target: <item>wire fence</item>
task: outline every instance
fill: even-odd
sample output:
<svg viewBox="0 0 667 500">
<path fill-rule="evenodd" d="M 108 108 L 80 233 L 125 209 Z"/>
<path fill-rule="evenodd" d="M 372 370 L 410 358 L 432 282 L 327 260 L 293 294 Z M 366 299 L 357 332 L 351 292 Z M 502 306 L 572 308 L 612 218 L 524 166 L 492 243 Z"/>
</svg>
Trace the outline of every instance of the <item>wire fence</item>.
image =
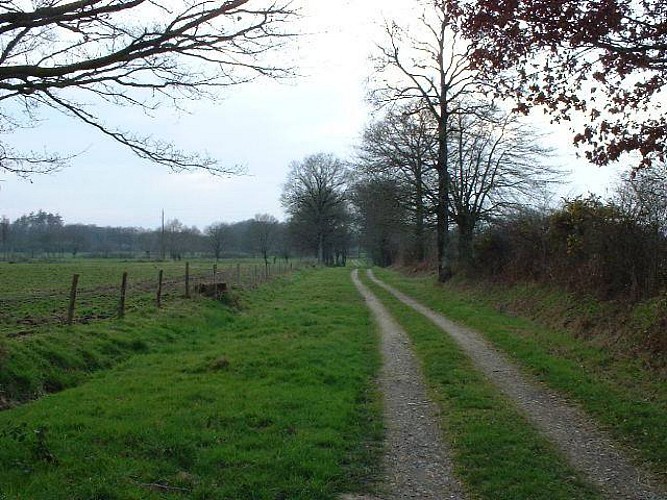
<svg viewBox="0 0 667 500">
<path fill-rule="evenodd" d="M 219 264 L 185 263 L 181 266 L 158 267 L 148 276 L 145 269 L 124 271 L 109 275 L 105 281 L 86 279 L 85 274 L 73 273 L 70 280 L 45 290 L 15 286 L 12 292 L 0 294 L 0 334 L 9 337 L 18 337 L 31 334 L 43 327 L 94 322 L 152 310 L 167 306 L 179 300 L 204 296 L 218 298 L 229 290 L 254 288 L 278 276 L 285 275 L 310 264 L 305 262 L 289 262 L 280 260 L 276 262 Z"/>
</svg>

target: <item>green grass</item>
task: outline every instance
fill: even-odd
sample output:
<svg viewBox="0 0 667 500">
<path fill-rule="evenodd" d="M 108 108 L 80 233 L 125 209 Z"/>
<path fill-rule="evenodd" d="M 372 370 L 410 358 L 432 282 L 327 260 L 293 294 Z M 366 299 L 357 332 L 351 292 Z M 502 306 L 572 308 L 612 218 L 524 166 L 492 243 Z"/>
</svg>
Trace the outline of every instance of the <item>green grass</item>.
<svg viewBox="0 0 667 500">
<path fill-rule="evenodd" d="M 52 262 L 26 262 L 18 263 L 0 262 L 0 275 L 4 278 L 0 283 L 0 297 L 24 296 L 26 292 L 34 294 L 49 291 L 68 290 L 71 283 L 72 275 L 76 273 L 81 275 L 80 284 L 82 288 L 115 285 L 120 285 L 120 279 L 122 272 L 126 270 L 139 281 L 143 281 L 156 278 L 159 269 L 163 269 L 167 275 L 183 275 L 185 271 L 185 261 L 151 261 L 108 259 L 85 259 L 81 258 Z M 214 260 L 197 260 L 190 263 L 193 272 L 207 271 L 211 272 Z"/>
<path fill-rule="evenodd" d="M 481 292 L 474 293 L 460 290 L 454 285 L 437 285 L 433 278 L 409 278 L 390 271 L 376 270 L 377 276 L 428 306 L 444 314 L 451 319 L 478 330 L 505 352 L 529 373 L 577 402 L 654 471 L 664 475 L 667 465 L 667 382 L 635 359 L 616 358 L 603 348 L 592 344 L 565 331 L 543 327 L 535 322 L 501 313 L 493 308 Z"/>
<path fill-rule="evenodd" d="M 87 322 L 116 317 L 118 312 L 122 274 L 128 272 L 128 289 L 126 299 L 126 310 L 129 314 L 154 310 L 159 270 L 163 270 L 163 304 L 170 304 L 185 294 L 185 261 L 142 261 L 110 259 L 69 259 L 55 262 L 28 262 L 18 263 L 0 262 L 0 336 L 22 336 L 43 332 L 66 321 L 73 274 L 79 274 L 75 321 Z M 213 260 L 196 259 L 190 262 L 191 289 L 200 280 L 212 280 L 214 264 L 217 266 L 217 279 L 235 286 L 239 276 L 244 286 L 255 282 L 256 276 L 264 275 L 264 262 L 249 260 L 223 260 L 216 264 Z M 272 267 L 272 273 L 284 268 L 285 264 L 281 261 Z M 236 275 L 239 264 L 240 276 Z"/>
<path fill-rule="evenodd" d="M 97 373 L 76 387 L 23 406 L 0 414 L 0 498 L 130 499 L 177 497 L 187 498 L 326 499 L 347 491 L 365 491 L 376 474 L 382 433 L 379 405 L 373 382 L 379 363 L 376 339 L 365 307 L 348 278 L 347 271 L 326 270 L 300 273 L 244 295 L 242 312 L 235 314 L 215 303 L 198 301 L 164 318 L 151 318 L 115 325 L 142 332 L 153 329 L 165 332 L 162 341 L 146 341 L 147 347 L 112 369 Z"/>
<path fill-rule="evenodd" d="M 20 402 L 39 397 L 44 394 L 75 386 L 94 372 L 110 368 L 136 354 L 151 352 L 167 344 L 178 341 L 183 336 L 182 325 L 184 318 L 197 316 L 201 310 L 201 302 L 181 300 L 170 308 L 161 312 L 128 317 L 122 321 L 113 321 L 66 327 L 54 327 L 35 335 L 4 339 L 0 345 L 0 404 L 10 402 Z M 232 313 L 220 311 L 220 316 Z"/>
<path fill-rule="evenodd" d="M 366 282 L 381 299 L 409 335 L 425 374 L 430 391 L 440 408 L 446 437 L 451 443 L 454 455 L 455 472 L 464 482 L 468 491 L 473 498 L 518 500 L 523 499 L 591 499 L 600 497 L 595 490 L 579 478 L 547 440 L 539 434 L 509 400 L 499 394 L 497 389 L 475 369 L 471 362 L 450 337 L 417 312 L 399 302 L 382 289 L 364 277 Z"/>
</svg>

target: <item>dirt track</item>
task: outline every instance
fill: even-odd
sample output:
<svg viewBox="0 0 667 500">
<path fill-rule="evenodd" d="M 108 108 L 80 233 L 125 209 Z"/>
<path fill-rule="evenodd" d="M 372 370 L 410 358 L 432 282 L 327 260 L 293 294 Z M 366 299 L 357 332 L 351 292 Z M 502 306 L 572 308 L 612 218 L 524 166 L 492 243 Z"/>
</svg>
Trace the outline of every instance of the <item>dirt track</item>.
<svg viewBox="0 0 667 500">
<path fill-rule="evenodd" d="M 667 498 L 665 489 L 654 476 L 634 465 L 607 436 L 599 430 L 592 420 L 577 408 L 563 400 L 560 396 L 526 377 L 501 353 L 496 350 L 477 332 L 460 326 L 450 321 L 442 315 L 420 304 L 415 300 L 380 281 L 368 270 L 369 277 L 401 301 L 425 316 L 453 338 L 472 360 L 478 370 L 483 373 L 524 412 L 532 423 L 559 448 L 573 466 L 599 487 L 610 499 L 656 500 Z"/>
<path fill-rule="evenodd" d="M 464 498 L 461 486 L 452 474 L 452 466 L 447 449 L 441 438 L 436 406 L 428 400 L 424 382 L 417 363 L 412 353 L 407 335 L 373 294 L 358 280 L 358 271 L 352 273 L 352 279 L 371 310 L 380 328 L 383 365 L 379 382 L 384 398 L 384 406 L 387 429 L 387 445 L 384 467 L 387 481 L 381 486 L 382 498 L 389 499 L 417 498 L 439 500 Z M 348 495 L 347 499 L 362 498 Z"/>
</svg>

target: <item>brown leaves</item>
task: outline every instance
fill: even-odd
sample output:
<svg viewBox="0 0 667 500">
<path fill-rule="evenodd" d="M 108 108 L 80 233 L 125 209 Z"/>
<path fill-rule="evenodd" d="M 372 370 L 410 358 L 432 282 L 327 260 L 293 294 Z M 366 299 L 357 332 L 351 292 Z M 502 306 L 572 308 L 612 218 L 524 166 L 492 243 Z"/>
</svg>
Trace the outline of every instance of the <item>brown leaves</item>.
<svg viewBox="0 0 667 500">
<path fill-rule="evenodd" d="M 546 109 L 558 121 L 569 119 L 573 113 L 587 112 L 591 100 L 602 103 L 587 113 L 591 122 L 584 132 L 575 136 L 575 143 L 588 148 L 586 155 L 594 162 L 602 165 L 618 159 L 624 153 L 640 153 L 639 167 L 647 165 L 655 158 L 664 158 L 667 151 L 667 127 L 659 107 L 661 93 L 667 84 L 667 6 L 662 2 L 647 0 L 632 3 L 626 0 L 570 0 L 558 2 L 547 0 L 461 0 L 463 32 L 474 42 L 473 63 L 499 82 L 495 93 L 517 100 L 516 109 L 522 112 L 536 106 Z"/>
</svg>

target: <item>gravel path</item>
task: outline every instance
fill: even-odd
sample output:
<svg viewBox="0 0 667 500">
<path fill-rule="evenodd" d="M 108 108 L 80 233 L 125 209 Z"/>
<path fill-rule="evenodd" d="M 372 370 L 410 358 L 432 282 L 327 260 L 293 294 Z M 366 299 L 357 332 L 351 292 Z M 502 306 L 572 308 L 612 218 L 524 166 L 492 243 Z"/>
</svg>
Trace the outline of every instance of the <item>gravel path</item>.
<svg viewBox="0 0 667 500">
<path fill-rule="evenodd" d="M 536 426 L 545 435 L 567 456 L 571 464 L 602 489 L 608 498 L 646 500 L 667 499 L 667 493 L 657 478 L 633 465 L 610 439 L 597 429 L 595 424 L 577 408 L 567 403 L 555 393 L 529 380 L 502 354 L 493 348 L 479 333 L 456 324 L 404 294 L 380 281 L 368 270 L 369 277 L 401 301 L 428 318 L 454 339 L 472 360 L 478 370 L 482 372 L 504 393 L 509 396 Z"/>
<path fill-rule="evenodd" d="M 381 346 L 383 365 L 379 382 L 384 398 L 384 407 L 387 430 L 387 442 L 385 460 L 386 483 L 382 487 L 385 499 L 407 499 L 412 498 L 442 500 L 464 498 L 461 486 L 452 474 L 452 466 L 447 449 L 441 438 L 441 431 L 438 425 L 437 408 L 428 398 L 420 370 L 411 349 L 407 335 L 373 294 L 359 281 L 357 269 L 351 274 L 354 283 L 374 315 L 381 330 Z M 349 496 L 344 498 L 362 498 Z"/>
</svg>

